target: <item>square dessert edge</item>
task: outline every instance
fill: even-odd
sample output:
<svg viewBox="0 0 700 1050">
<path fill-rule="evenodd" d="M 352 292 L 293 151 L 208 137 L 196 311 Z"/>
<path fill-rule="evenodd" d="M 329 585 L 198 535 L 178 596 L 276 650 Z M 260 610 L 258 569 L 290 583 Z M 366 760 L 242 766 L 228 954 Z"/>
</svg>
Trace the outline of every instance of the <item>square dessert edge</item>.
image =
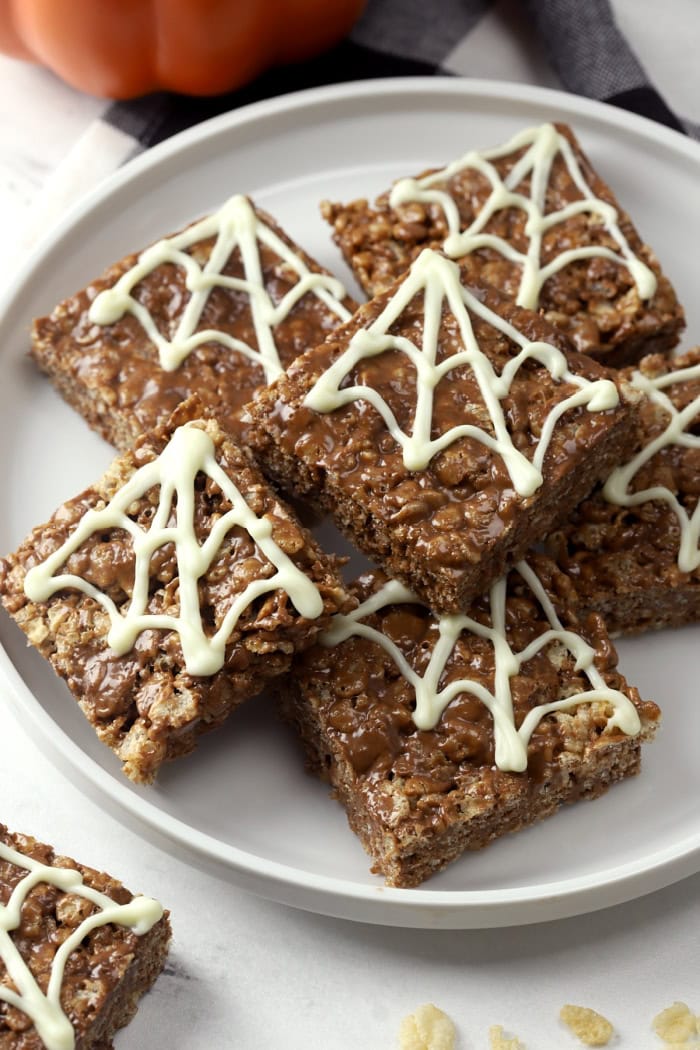
<svg viewBox="0 0 700 1050">
<path fill-rule="evenodd" d="M 631 219 L 586 156 L 569 126 L 551 123 L 523 130 L 506 143 L 484 151 L 472 149 L 442 169 L 432 168 L 413 178 L 401 178 L 372 204 L 363 199 L 344 203 L 324 201 L 320 210 L 333 229 L 333 237 L 360 284 L 369 295 L 377 294 L 405 271 L 424 247 L 441 248 L 460 262 L 467 252 L 477 277 L 499 289 L 508 298 L 537 311 L 571 338 L 576 348 L 612 367 L 624 367 L 651 353 L 668 353 L 677 343 L 685 324 L 684 312 L 652 249 L 642 241 Z"/>
<path fill-rule="evenodd" d="M 6 905 L 13 894 L 21 893 L 22 904 L 17 922 L 6 928 L 7 937 L 0 951 L 0 1044 L 10 1050 L 14 1047 L 39 1050 L 45 1046 L 72 1045 L 72 1038 L 83 1050 L 103 1050 L 110 1045 L 114 1033 L 131 1021 L 141 997 L 149 990 L 165 964 L 171 933 L 168 914 L 154 899 L 134 895 L 112 877 L 57 854 L 53 848 L 25 835 L 12 833 L 0 823 L 0 905 Z M 60 976 L 58 1002 L 47 996 L 49 980 Z M 28 883 L 24 891 L 17 889 L 31 871 L 41 877 L 37 884 Z M 71 947 L 62 968 L 57 953 L 68 943 Z M 33 995 L 24 994 L 36 985 Z"/>
<path fill-rule="evenodd" d="M 210 215 L 116 263 L 80 291 L 58 304 L 49 316 L 34 320 L 31 353 L 39 368 L 48 375 L 61 395 L 102 437 L 121 450 L 127 450 L 140 435 L 168 417 L 178 404 L 191 395 L 198 396 L 208 414 L 213 414 L 238 441 L 244 438 L 237 413 L 258 387 L 273 378 L 303 350 L 322 341 L 328 331 L 351 316 L 356 306 L 338 281 L 294 242 L 269 215 L 241 195 L 235 195 Z"/>
<path fill-rule="evenodd" d="M 655 703 L 643 701 L 617 670 L 617 659 L 600 616 L 577 622 L 572 584 L 544 555 L 534 555 L 499 582 L 462 617 L 438 618 L 400 584 L 374 572 L 360 578 L 352 589 L 361 604 L 351 615 L 340 615 L 318 643 L 295 661 L 294 673 L 278 685 L 280 710 L 301 736 L 310 770 L 329 784 L 378 873 L 393 887 L 415 887 L 465 853 L 549 816 L 566 803 L 598 797 L 614 783 L 639 773 L 642 742 L 652 739 L 660 716 Z"/>
<path fill-rule="evenodd" d="M 243 412 L 251 446 L 262 467 L 278 486 L 330 513 L 342 531 L 391 576 L 399 578 L 438 611 L 460 610 L 555 527 L 630 450 L 638 396 L 613 372 L 571 349 L 567 339 L 535 314 L 507 302 L 495 290 L 464 279 L 456 264 L 426 249 L 405 276 L 358 310 L 353 319 L 291 365 L 285 374 L 258 394 Z"/>
<path fill-rule="evenodd" d="M 638 633 L 700 621 L 700 555 L 697 538 L 698 504 L 700 469 L 700 347 L 673 358 L 651 355 L 623 373 L 626 380 L 644 395 L 636 425 L 637 437 L 633 455 L 618 466 L 546 541 L 546 549 L 573 581 L 582 608 L 603 615 L 611 635 Z"/>
<path fill-rule="evenodd" d="M 163 762 L 191 752 L 199 735 L 221 724 L 240 703 L 260 692 L 270 680 L 289 669 L 294 652 L 312 643 L 318 632 L 348 600 L 333 557 L 325 555 L 291 510 L 270 489 L 246 452 L 238 448 L 212 419 L 200 419 L 201 406 L 193 398 L 178 408 L 169 421 L 139 439 L 133 450 L 118 457 L 97 483 L 61 506 L 47 524 L 35 528 L 14 554 L 0 560 L 0 597 L 9 614 L 69 688 L 98 735 L 118 756 L 128 777 L 139 782 L 151 782 Z"/>
</svg>

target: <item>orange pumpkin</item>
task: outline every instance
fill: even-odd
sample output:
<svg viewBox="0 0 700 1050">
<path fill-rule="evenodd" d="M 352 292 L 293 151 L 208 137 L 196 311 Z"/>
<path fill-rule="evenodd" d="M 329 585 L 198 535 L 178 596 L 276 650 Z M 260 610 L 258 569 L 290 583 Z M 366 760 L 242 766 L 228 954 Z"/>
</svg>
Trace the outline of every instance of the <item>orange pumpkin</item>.
<svg viewBox="0 0 700 1050">
<path fill-rule="evenodd" d="M 270 66 L 302 60 L 320 52 L 343 38 L 363 9 L 365 0 L 0 0 L 0 50 L 12 56 L 44 64 L 73 86 L 89 93 L 112 98 L 128 98 L 163 89 L 194 95 L 216 94 L 241 86 Z"/>
</svg>

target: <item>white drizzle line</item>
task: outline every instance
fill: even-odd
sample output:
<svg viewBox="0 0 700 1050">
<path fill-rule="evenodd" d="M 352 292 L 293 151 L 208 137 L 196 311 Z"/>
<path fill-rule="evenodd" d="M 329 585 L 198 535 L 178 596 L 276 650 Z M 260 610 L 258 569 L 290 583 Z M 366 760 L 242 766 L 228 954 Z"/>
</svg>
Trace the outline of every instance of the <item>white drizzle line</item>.
<svg viewBox="0 0 700 1050">
<path fill-rule="evenodd" d="M 574 261 L 594 257 L 608 258 L 628 268 L 642 299 L 650 299 L 658 287 L 655 275 L 632 251 L 619 227 L 616 208 L 595 196 L 585 179 L 569 142 L 551 123 L 524 130 L 500 147 L 484 152 L 470 151 L 441 170 L 418 179 L 404 178 L 395 183 L 389 198 L 392 207 L 414 201 L 439 204 L 443 209 L 450 233 L 443 244 L 443 250 L 452 258 L 462 257 L 481 247 L 489 247 L 523 268 L 516 303 L 532 309 L 537 307 L 542 287 L 548 278 Z M 582 212 L 599 217 L 606 231 L 619 246 L 619 253 L 602 246 L 590 246 L 565 250 L 545 265 L 541 265 L 542 240 L 545 233 L 552 227 Z M 437 183 L 445 182 L 469 167 L 478 171 L 488 179 L 492 187 L 490 195 L 472 223 L 463 231 L 457 204 L 447 190 L 431 188 Z M 526 253 L 521 253 L 503 238 L 482 232 L 494 214 L 506 208 L 521 208 L 527 215 L 525 233 L 529 241 Z M 545 214 L 546 194 L 553 162 L 558 152 L 562 155 L 570 175 L 582 197 L 556 211 Z M 526 151 L 503 180 L 491 162 L 525 147 Z M 527 174 L 531 174 L 530 197 L 515 191 Z"/>
<path fill-rule="evenodd" d="M 32 568 L 25 577 L 24 590 L 29 600 L 43 602 L 61 588 L 78 589 L 95 600 L 109 613 L 111 625 L 106 641 L 118 656 L 131 650 L 139 633 L 150 628 L 178 631 L 187 671 L 194 676 L 211 676 L 223 666 L 226 644 L 242 612 L 256 597 L 283 588 L 301 615 L 316 619 L 324 608 L 317 586 L 299 570 L 273 539 L 271 521 L 256 516 L 235 485 L 216 461 L 213 441 L 207 433 L 192 423 L 178 428 L 159 457 L 139 468 L 103 509 L 87 511 L 70 537 L 42 563 Z M 227 533 L 237 525 L 245 529 L 277 571 L 267 577 L 252 581 L 232 604 L 216 634 L 207 638 L 202 623 L 197 580 L 208 571 Z M 124 529 L 132 536 L 135 561 L 133 593 L 126 614 L 121 613 L 107 594 L 76 575 L 57 571 L 91 534 L 110 528 Z M 167 543 L 173 543 L 177 560 L 180 616 L 147 614 L 150 561 L 153 553 Z M 194 482 L 199 471 L 210 477 L 233 506 L 217 519 L 205 541 L 200 546 L 194 530 Z M 147 532 L 128 517 L 129 507 L 155 485 L 160 486 L 159 505 Z M 176 526 L 168 526 L 175 498 Z"/>
<path fill-rule="evenodd" d="M 613 470 L 602 491 L 604 497 L 609 503 L 624 507 L 637 506 L 651 500 L 662 500 L 670 506 L 677 518 L 681 535 L 677 563 L 681 572 L 690 573 L 700 566 L 700 501 L 690 516 L 673 492 L 664 485 L 655 485 L 637 492 L 630 492 L 629 487 L 635 475 L 658 451 L 673 444 L 687 448 L 700 448 L 700 437 L 684 431 L 700 414 L 700 395 L 679 412 L 663 389 L 673 384 L 700 380 L 700 364 L 661 375 L 653 379 L 636 370 L 631 379 L 631 384 L 668 412 L 669 421 L 665 430 L 650 442 L 628 463 Z"/>
<path fill-rule="evenodd" d="M 570 710 L 582 704 L 598 702 L 609 704 L 615 711 L 608 721 L 608 727 L 619 727 L 626 735 L 635 735 L 642 729 L 639 716 L 633 704 L 622 692 L 608 688 L 594 662 L 595 652 L 580 636 L 564 628 L 538 577 L 526 562 L 520 561 L 516 567 L 542 608 L 550 627 L 519 653 L 514 653 L 506 637 L 506 577 L 496 581 L 490 589 L 491 628 L 463 614 L 442 615 L 438 622 L 438 638 L 423 676 L 417 674 L 396 644 L 378 630 L 360 621 L 388 605 L 408 603 L 424 604 L 399 581 L 389 581 L 351 613 L 334 615 L 331 627 L 320 636 L 321 643 L 332 648 L 352 636 L 364 637 L 378 644 L 389 654 L 404 677 L 414 689 L 416 705 L 411 719 L 419 730 L 433 729 L 452 700 L 461 693 L 469 693 L 482 702 L 492 715 L 493 720 L 496 767 L 504 771 L 523 772 L 527 767 L 527 746 L 534 730 L 543 717 L 554 711 Z M 553 642 L 564 646 L 576 659 L 575 669 L 586 675 L 592 689 L 534 707 L 528 714 L 516 730 L 510 681 L 527 661 Z M 457 641 L 464 630 L 492 642 L 495 662 L 494 687 L 491 692 L 482 684 L 465 677 L 451 682 L 441 690 L 440 682 Z"/>
<path fill-rule="evenodd" d="M 83 877 L 78 870 L 48 866 L 22 854 L 0 842 L 0 859 L 25 870 L 27 874 L 16 886 L 7 904 L 0 904 L 0 957 L 17 991 L 0 984 L 0 998 L 26 1014 L 32 1021 L 41 1040 L 48 1050 L 73 1050 L 75 1043 L 74 1029 L 59 1003 L 66 962 L 87 935 L 97 927 L 113 924 L 129 928 L 140 937 L 148 932 L 163 916 L 163 908 L 156 900 L 140 896 L 134 897 L 129 904 L 119 905 L 107 896 L 83 884 Z M 100 910 L 85 918 L 58 949 L 51 964 L 51 974 L 46 994 L 41 989 L 10 936 L 11 932 L 20 928 L 22 907 L 30 891 L 41 882 L 53 885 L 65 893 L 77 895 L 95 905 Z"/>
<path fill-rule="evenodd" d="M 395 441 L 403 448 L 403 465 L 410 471 L 424 470 L 434 456 L 461 437 L 472 437 L 502 457 L 515 489 L 522 496 L 529 496 L 541 486 L 543 461 L 559 418 L 574 407 L 585 405 L 590 412 L 611 409 L 619 404 L 619 393 L 612 380 L 592 380 L 570 373 L 565 355 L 557 348 L 545 342 L 530 342 L 521 332 L 489 309 L 461 284 L 458 265 L 428 248 L 422 252 L 383 311 L 369 327 L 354 333 L 346 351 L 321 375 L 305 398 L 304 404 L 317 412 L 331 412 L 360 398 L 369 402 L 381 415 Z M 507 396 L 514 378 L 523 362 L 533 358 L 546 367 L 555 379 L 579 388 L 576 392 L 558 403 L 548 416 L 541 433 L 532 462 L 515 447 L 507 426 L 501 399 Z M 379 355 L 390 349 L 404 353 L 415 367 L 417 399 L 411 435 L 405 433 L 380 393 L 367 385 L 340 386 L 345 378 L 361 359 Z M 493 435 L 472 424 L 455 426 L 432 440 L 434 390 L 449 371 L 466 364 L 472 368 L 493 427 Z M 522 348 L 498 376 L 488 358 L 481 352 L 473 331 L 470 310 Z M 417 294 L 424 293 L 424 321 L 421 348 L 404 336 L 389 335 L 389 330 Z M 455 316 L 465 349 L 436 364 L 443 299 Z"/>
<path fill-rule="evenodd" d="M 297 254 L 258 217 L 247 198 L 238 194 L 230 198 L 219 210 L 172 237 L 161 240 L 145 250 L 133 267 L 123 274 L 114 286 L 99 293 L 90 306 L 89 319 L 97 325 L 112 325 L 127 313 L 132 313 L 158 351 L 161 368 L 173 372 L 197 346 L 213 340 L 263 366 L 268 384 L 283 372 L 272 329 L 286 318 L 293 306 L 307 293 L 313 293 L 343 322 L 352 316 L 341 302 L 346 293 L 341 283 L 329 275 L 311 271 Z M 149 311 L 132 296 L 133 288 L 156 268 L 167 262 L 184 268 L 186 289 L 191 293 L 171 341 L 160 333 Z M 249 296 L 257 348 L 225 332 L 215 329 L 196 331 L 211 291 L 215 286 L 243 292 Z M 258 244 L 266 245 L 299 275 L 299 279 L 275 307 L 264 284 Z M 217 238 L 204 268 L 187 252 L 188 248 L 210 237 Z M 227 276 L 221 273 L 236 246 L 240 252 L 245 274 L 244 279 Z"/>
</svg>

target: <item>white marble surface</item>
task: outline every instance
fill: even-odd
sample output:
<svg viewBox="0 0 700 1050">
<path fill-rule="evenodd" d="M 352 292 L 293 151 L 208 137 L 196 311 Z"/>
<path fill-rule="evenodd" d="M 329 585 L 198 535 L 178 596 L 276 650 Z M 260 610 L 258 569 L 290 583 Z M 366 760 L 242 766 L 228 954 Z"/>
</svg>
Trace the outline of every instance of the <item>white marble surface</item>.
<svg viewBox="0 0 700 1050">
<path fill-rule="evenodd" d="M 113 872 L 134 888 L 159 897 L 171 908 L 175 937 L 169 966 L 131 1025 L 116 1039 L 119 1050 L 206 1048 L 210 1050 L 300 1050 L 310 1048 L 386 1050 L 396 1046 L 400 1019 L 422 1002 L 433 1001 L 449 1013 L 458 1026 L 460 1050 L 487 1048 L 487 1027 L 498 1022 L 520 1037 L 529 1050 L 558 1050 L 576 1043 L 557 1021 L 558 1008 L 567 1001 L 595 1006 L 615 1022 L 621 1049 L 640 1050 L 662 1045 L 649 1027 L 653 1014 L 676 999 L 685 1000 L 700 1011 L 700 875 L 627 905 L 584 917 L 537 926 L 476 932 L 411 931 L 365 926 L 308 914 L 260 900 L 184 865 L 123 828 L 48 763 L 6 707 L 0 702 L 0 821 L 44 839 L 85 861 Z M 41 191 L 55 179 L 60 163 L 103 106 L 61 85 L 48 73 L 0 58 L 0 218 L 6 231 L 4 273 L 10 272 L 42 202 Z M 700 95 L 687 85 L 698 73 L 689 67 L 681 78 L 663 85 L 672 103 L 674 88 L 687 116 Z M 481 75 L 503 75 L 502 69 L 488 67 L 486 43 L 499 39 L 496 20 L 480 28 Z M 640 46 L 653 47 L 653 35 L 634 14 L 634 0 L 621 5 Z M 544 77 L 530 53 L 521 53 L 516 68 L 524 81 Z M 678 5 L 697 24 L 690 1 Z"/>
</svg>

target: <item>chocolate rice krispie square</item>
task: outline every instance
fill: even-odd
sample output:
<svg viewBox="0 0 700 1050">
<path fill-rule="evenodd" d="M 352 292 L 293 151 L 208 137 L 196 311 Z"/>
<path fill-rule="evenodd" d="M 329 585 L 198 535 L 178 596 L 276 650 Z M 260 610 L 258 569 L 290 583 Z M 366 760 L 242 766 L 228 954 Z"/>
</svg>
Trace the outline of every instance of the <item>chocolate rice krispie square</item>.
<svg viewBox="0 0 700 1050">
<path fill-rule="evenodd" d="M 120 450 L 128 449 L 138 436 L 166 418 L 180 402 L 194 393 L 226 430 L 243 440 L 237 412 L 258 387 L 271 380 L 300 353 L 322 341 L 326 334 L 351 315 L 357 305 L 346 294 L 341 284 L 293 242 L 265 212 L 240 194 L 227 201 L 218 211 L 110 267 L 102 276 L 33 323 L 32 356 L 66 400 L 97 431 Z"/>
<path fill-rule="evenodd" d="M 660 715 L 655 703 L 643 701 L 616 669 L 617 658 L 600 617 L 590 616 L 584 625 L 577 621 L 572 583 L 543 555 L 534 555 L 492 586 L 464 615 L 438 617 L 401 584 L 373 572 L 361 577 L 353 588 L 360 604 L 350 615 L 338 615 L 316 645 L 296 660 L 293 675 L 280 683 L 280 709 L 301 735 L 312 771 L 330 784 L 374 865 L 390 886 L 414 887 L 461 855 L 555 812 L 563 803 L 597 797 L 615 782 L 639 772 L 641 742 L 652 737 Z"/>
<path fill-rule="evenodd" d="M 652 250 L 643 243 L 628 214 L 585 156 L 571 129 L 559 123 L 525 129 L 503 145 L 484 151 L 471 150 L 442 169 L 432 169 L 414 178 L 402 178 L 371 205 L 364 198 L 346 204 L 323 202 L 322 212 L 333 228 L 335 240 L 364 290 L 374 296 L 402 273 L 425 247 L 442 248 L 452 258 L 472 257 L 475 273 L 519 304 L 538 311 L 570 337 L 577 349 L 618 368 L 651 353 L 665 353 L 675 345 L 684 326 L 684 313 Z"/>
<path fill-rule="evenodd" d="M 25 835 L 11 833 L 0 824 L 0 929 L 0 1045 L 5 1050 L 43 1050 L 47 1047 L 79 1046 L 80 1050 L 108 1050 L 115 1032 L 131 1021 L 142 995 L 147 992 L 164 966 L 170 939 L 168 916 L 156 900 L 131 894 L 117 879 L 57 854 L 53 848 Z"/>
<path fill-rule="evenodd" d="M 567 515 L 629 450 L 633 424 L 628 395 L 616 376 L 589 358 L 572 351 L 566 338 L 535 314 L 506 301 L 491 287 L 463 284 L 458 266 L 438 253 L 426 249 L 403 279 L 359 309 L 354 318 L 319 346 L 296 361 L 284 376 L 262 391 L 243 413 L 252 447 L 266 471 L 280 487 L 332 514 L 339 528 L 390 575 L 401 579 L 438 611 L 462 610 Z"/>
<path fill-rule="evenodd" d="M 676 358 L 650 355 L 625 373 L 630 384 L 644 395 L 638 416 L 636 449 L 630 459 L 615 469 L 604 485 L 600 486 L 547 541 L 549 551 L 574 582 L 583 608 L 601 613 L 612 634 L 634 633 L 700 621 L 700 508 L 700 347 Z"/>
<path fill-rule="evenodd" d="M 273 492 L 253 464 L 212 419 L 199 419 L 200 406 L 187 401 L 162 425 L 140 439 L 132 450 L 119 457 L 97 483 L 59 508 L 49 522 L 35 529 L 14 554 L 0 560 L 0 594 L 3 604 L 30 641 L 64 679 L 102 741 L 113 749 L 132 781 L 151 782 L 163 762 L 191 752 L 199 735 L 221 724 L 237 706 L 289 669 L 293 654 L 308 645 L 347 599 L 333 558 L 326 556 L 292 512 Z"/>
</svg>

